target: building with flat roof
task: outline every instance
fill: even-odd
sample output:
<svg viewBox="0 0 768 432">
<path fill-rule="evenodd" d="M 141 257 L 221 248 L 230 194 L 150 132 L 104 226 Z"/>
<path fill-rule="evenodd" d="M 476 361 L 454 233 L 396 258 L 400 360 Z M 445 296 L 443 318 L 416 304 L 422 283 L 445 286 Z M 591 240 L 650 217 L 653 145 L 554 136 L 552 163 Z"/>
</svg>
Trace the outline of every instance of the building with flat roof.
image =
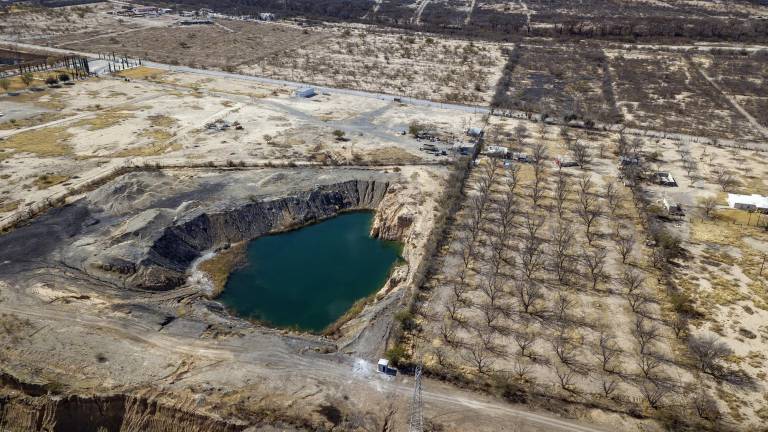
<svg viewBox="0 0 768 432">
<path fill-rule="evenodd" d="M 758 211 L 764 213 L 768 213 L 768 197 L 757 194 L 748 195 L 734 194 L 728 193 L 728 203 L 730 208 L 752 211 Z"/>
</svg>

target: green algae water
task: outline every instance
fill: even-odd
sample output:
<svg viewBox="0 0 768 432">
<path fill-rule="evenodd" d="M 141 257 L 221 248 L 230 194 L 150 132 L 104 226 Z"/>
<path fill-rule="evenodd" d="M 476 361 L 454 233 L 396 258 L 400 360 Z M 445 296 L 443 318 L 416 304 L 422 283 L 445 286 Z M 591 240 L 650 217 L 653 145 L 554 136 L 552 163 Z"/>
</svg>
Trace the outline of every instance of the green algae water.
<svg viewBox="0 0 768 432">
<path fill-rule="evenodd" d="M 400 243 L 371 238 L 369 234 L 373 218 L 372 212 L 355 212 L 345 214 L 293 231 L 262 237 L 250 242 L 247 248 L 247 264 L 232 272 L 219 300 L 238 315 L 263 321 L 277 327 L 293 327 L 310 331 L 319 332 L 342 316 L 356 301 L 373 293 L 382 287 L 393 265 L 400 256 Z"/>
</svg>

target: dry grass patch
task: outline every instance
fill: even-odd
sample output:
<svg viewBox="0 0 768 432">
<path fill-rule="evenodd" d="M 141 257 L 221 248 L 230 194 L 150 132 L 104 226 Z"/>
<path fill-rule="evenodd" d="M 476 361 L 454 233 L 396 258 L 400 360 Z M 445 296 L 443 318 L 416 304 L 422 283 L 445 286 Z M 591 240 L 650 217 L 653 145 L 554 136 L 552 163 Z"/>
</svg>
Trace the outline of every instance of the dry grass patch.
<svg viewBox="0 0 768 432">
<path fill-rule="evenodd" d="M 234 245 L 229 248 L 218 253 L 210 259 L 201 262 L 198 267 L 199 270 L 207 274 L 211 280 L 213 285 L 212 298 L 218 297 L 224 289 L 229 276 L 234 269 L 244 263 L 245 248 L 247 243 L 243 242 Z"/>
<path fill-rule="evenodd" d="M 116 111 L 117 112 L 105 112 L 93 117 L 80 120 L 72 126 L 81 127 L 91 131 L 105 129 L 119 124 L 124 120 L 135 117 L 133 114 L 129 113 Z"/>
<path fill-rule="evenodd" d="M 20 201 L 16 200 L 17 201 L 8 201 L 0 202 L 0 213 L 4 213 L 13 211 L 17 210 L 20 204 Z"/>
<path fill-rule="evenodd" d="M 33 185 L 37 187 L 40 190 L 46 189 L 55 185 L 63 183 L 69 180 L 71 177 L 63 175 L 45 174 L 40 176 L 34 180 Z"/>
<path fill-rule="evenodd" d="M 737 209 L 723 209 L 715 212 L 714 215 L 717 220 L 734 225 L 756 225 L 760 216 L 759 214 Z"/>
<path fill-rule="evenodd" d="M 49 90 L 43 91 L 37 91 L 24 93 L 14 97 L 12 100 L 19 103 L 31 103 L 42 108 L 57 111 L 66 108 L 66 104 L 61 99 L 61 94 L 56 92 Z"/>
<path fill-rule="evenodd" d="M 71 138 L 71 134 L 67 130 L 67 126 L 52 127 L 22 132 L 7 138 L 0 142 L 0 148 L 7 149 L 11 149 L 20 152 L 34 153 L 40 156 L 45 156 L 52 157 L 72 155 L 72 150 L 67 141 Z"/>
<path fill-rule="evenodd" d="M 116 74 L 119 76 L 131 79 L 153 79 L 157 77 L 166 73 L 166 71 L 159 69 L 141 66 L 134 68 L 130 69 L 119 72 Z"/>
<path fill-rule="evenodd" d="M 148 117 L 151 126 L 156 127 L 169 128 L 176 125 L 178 121 L 174 118 L 166 115 L 153 115 Z"/>
<path fill-rule="evenodd" d="M 370 161 L 375 161 L 380 163 L 397 164 L 414 163 L 422 160 L 422 158 L 398 147 L 390 146 L 367 151 L 364 155 L 365 160 Z"/>
<path fill-rule="evenodd" d="M 57 112 L 46 112 L 48 113 L 43 113 L 24 119 L 16 119 L 0 124 L 0 130 L 18 129 L 37 126 L 68 117 L 67 115 Z"/>
</svg>

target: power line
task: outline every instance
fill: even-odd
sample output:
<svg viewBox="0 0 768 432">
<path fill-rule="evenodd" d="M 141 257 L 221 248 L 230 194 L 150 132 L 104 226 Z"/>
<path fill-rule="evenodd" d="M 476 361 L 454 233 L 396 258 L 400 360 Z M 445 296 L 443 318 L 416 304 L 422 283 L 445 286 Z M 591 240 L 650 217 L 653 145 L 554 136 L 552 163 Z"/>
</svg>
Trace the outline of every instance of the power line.
<svg viewBox="0 0 768 432">
<path fill-rule="evenodd" d="M 409 432 L 423 432 L 424 428 L 423 413 L 422 388 L 422 383 L 421 379 L 422 373 L 422 367 L 420 363 L 416 368 L 414 382 L 414 391 L 410 407 L 409 426 Z"/>
</svg>

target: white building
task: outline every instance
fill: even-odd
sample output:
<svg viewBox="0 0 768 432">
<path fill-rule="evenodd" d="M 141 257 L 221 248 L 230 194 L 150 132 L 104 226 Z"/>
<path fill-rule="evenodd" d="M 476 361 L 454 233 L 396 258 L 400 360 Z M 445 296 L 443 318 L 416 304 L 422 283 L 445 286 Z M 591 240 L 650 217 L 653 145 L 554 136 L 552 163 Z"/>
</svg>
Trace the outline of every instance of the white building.
<svg viewBox="0 0 768 432">
<path fill-rule="evenodd" d="M 495 157 L 505 158 L 509 156 L 510 152 L 509 148 L 501 146 L 488 146 L 485 151 L 486 156 Z"/>
<path fill-rule="evenodd" d="M 729 207 L 736 209 L 751 211 L 759 211 L 764 213 L 768 213 L 768 198 L 757 194 L 748 195 L 732 194 L 729 193 L 728 200 Z"/>
<path fill-rule="evenodd" d="M 482 136 L 483 132 L 483 129 L 479 127 L 470 127 L 466 132 L 468 136 L 474 137 L 478 137 Z"/>
</svg>

